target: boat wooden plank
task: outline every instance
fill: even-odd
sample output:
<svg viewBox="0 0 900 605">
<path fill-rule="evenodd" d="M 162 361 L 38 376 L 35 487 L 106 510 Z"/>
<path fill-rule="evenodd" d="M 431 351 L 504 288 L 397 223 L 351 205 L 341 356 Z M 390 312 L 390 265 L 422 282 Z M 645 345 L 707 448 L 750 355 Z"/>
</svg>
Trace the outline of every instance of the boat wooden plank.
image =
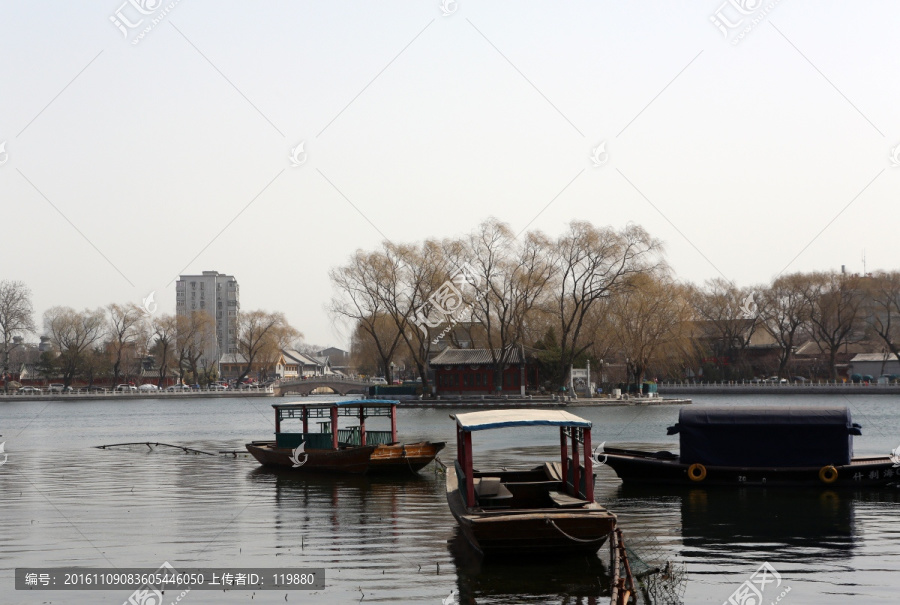
<svg viewBox="0 0 900 605">
<path fill-rule="evenodd" d="M 562 482 L 563 479 L 562 474 L 562 466 L 560 462 L 550 461 L 552 462 L 545 462 L 543 466 L 544 471 L 549 479 L 555 481 Z"/>
<path fill-rule="evenodd" d="M 556 491 L 552 491 L 548 493 L 554 506 L 560 508 L 580 508 L 585 507 L 588 503 L 584 499 L 576 498 L 564 493 Z"/>
</svg>

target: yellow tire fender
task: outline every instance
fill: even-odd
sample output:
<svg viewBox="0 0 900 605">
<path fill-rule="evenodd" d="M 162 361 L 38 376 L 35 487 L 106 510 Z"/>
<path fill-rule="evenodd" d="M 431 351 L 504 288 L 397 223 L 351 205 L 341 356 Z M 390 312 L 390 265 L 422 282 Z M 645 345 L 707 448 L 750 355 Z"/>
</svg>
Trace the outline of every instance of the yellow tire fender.
<svg viewBox="0 0 900 605">
<path fill-rule="evenodd" d="M 828 484 L 832 484 L 837 480 L 838 476 L 838 472 L 836 468 L 832 465 L 828 465 L 821 468 L 818 474 L 819 478 L 823 483 Z"/>
<path fill-rule="evenodd" d="M 691 481 L 697 482 L 701 482 L 705 479 L 707 475 L 707 471 L 704 465 L 698 463 L 694 463 L 688 467 L 688 476 Z"/>
</svg>

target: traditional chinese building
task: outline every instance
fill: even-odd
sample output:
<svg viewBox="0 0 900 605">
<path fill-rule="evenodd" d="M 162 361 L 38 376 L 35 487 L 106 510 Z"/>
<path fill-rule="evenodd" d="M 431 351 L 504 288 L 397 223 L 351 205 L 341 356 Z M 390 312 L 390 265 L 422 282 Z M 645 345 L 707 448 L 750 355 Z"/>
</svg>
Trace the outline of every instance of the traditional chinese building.
<svg viewBox="0 0 900 605">
<path fill-rule="evenodd" d="M 535 390 L 538 385 L 538 371 L 534 359 L 526 354 L 523 361 L 522 349 L 517 347 L 509 350 L 502 374 L 501 384 L 495 383 L 495 367 L 493 357 L 500 358 L 501 351 L 495 350 L 493 356 L 490 349 L 445 349 L 431 360 L 430 365 L 434 373 L 435 388 L 438 395 L 468 395 L 491 394 L 499 391 L 504 394 L 520 394 L 524 367 L 525 390 Z"/>
</svg>

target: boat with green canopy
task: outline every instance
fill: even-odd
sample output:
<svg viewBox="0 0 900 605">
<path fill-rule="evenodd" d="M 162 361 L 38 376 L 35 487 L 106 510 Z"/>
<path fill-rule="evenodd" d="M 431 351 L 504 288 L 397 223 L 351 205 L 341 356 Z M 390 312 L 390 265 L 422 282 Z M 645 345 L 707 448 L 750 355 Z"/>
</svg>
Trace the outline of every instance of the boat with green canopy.
<svg viewBox="0 0 900 605">
<path fill-rule="evenodd" d="M 443 447 L 444 443 L 421 442 L 408 444 L 399 443 L 397 436 L 397 400 L 362 400 L 275 404 L 275 441 L 254 441 L 246 445 L 247 450 L 263 465 L 291 469 L 304 472 L 371 473 L 416 472 L 431 462 Z M 367 418 L 380 418 L 389 419 L 390 430 L 369 430 L 366 425 Z M 294 431 L 286 431 L 282 425 L 289 421 Z M 310 430 L 313 423 L 317 425 L 315 430 Z"/>
</svg>

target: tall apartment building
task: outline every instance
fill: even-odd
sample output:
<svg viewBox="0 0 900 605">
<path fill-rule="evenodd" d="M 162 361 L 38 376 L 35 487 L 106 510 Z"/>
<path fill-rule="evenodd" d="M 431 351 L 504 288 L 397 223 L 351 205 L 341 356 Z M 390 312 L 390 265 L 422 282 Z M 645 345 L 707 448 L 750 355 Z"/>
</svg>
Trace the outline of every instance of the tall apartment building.
<svg viewBox="0 0 900 605">
<path fill-rule="evenodd" d="M 204 354 L 200 361 L 201 366 L 209 368 L 218 368 L 218 362 L 222 355 L 237 352 L 237 326 L 240 307 L 239 298 L 239 286 L 234 276 L 221 274 L 216 271 L 205 271 L 200 275 L 181 275 L 176 284 L 176 314 L 186 316 L 195 311 L 205 311 L 215 319 L 216 331 L 215 339 L 204 344 Z"/>
</svg>

